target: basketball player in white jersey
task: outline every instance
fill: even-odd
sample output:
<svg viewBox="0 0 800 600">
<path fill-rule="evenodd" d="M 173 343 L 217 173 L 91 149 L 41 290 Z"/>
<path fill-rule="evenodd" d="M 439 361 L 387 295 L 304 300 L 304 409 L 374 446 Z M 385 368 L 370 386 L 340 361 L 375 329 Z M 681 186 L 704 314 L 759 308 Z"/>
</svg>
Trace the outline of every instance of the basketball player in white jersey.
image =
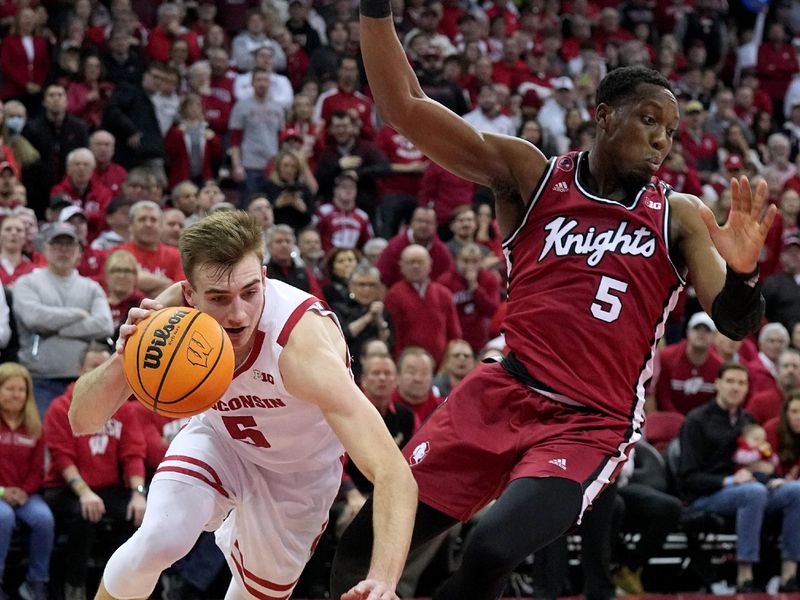
<svg viewBox="0 0 800 600">
<path fill-rule="evenodd" d="M 376 534 L 369 576 L 341 597 L 345 600 L 396 600 L 394 589 L 405 563 L 418 495 L 410 471 L 377 412 L 352 380 L 346 344 L 335 318 L 319 300 L 286 284 L 265 278 L 261 230 L 247 213 L 236 211 L 212 214 L 186 230 L 179 245 L 187 279 L 158 298 L 167 306 L 187 303 L 211 315 L 226 329 L 234 348 L 237 368 L 228 390 L 209 410 L 197 416 L 175 437 L 153 480 L 142 527 L 109 559 L 96 599 L 146 598 L 152 593 L 161 572 L 190 551 L 202 530 L 213 530 L 234 576 L 225 599 L 287 600 L 326 523 L 329 509 L 338 491 L 342 469 L 340 457 L 345 450 L 375 484 Z M 140 320 L 161 303 L 146 300 L 139 309 L 133 309 L 121 331 L 117 354 L 76 383 L 69 419 L 76 434 L 95 432 L 132 394 L 123 373 L 124 343 Z"/>
</svg>

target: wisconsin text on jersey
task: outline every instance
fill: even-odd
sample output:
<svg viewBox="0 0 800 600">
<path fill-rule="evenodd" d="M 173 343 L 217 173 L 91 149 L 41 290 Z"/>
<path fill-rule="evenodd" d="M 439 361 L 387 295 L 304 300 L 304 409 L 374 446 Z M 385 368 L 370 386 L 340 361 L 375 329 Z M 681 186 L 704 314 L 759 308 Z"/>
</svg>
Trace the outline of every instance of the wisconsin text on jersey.
<svg viewBox="0 0 800 600">
<path fill-rule="evenodd" d="M 211 408 L 216 411 L 225 412 L 234 411 L 243 408 L 255 408 L 255 407 L 268 409 L 285 407 L 286 405 L 282 399 L 278 398 L 263 398 L 247 394 L 249 395 L 242 395 L 226 400 L 221 400 L 214 404 Z"/>
<path fill-rule="evenodd" d="M 599 264 L 607 252 L 625 255 L 652 257 L 656 249 L 657 239 L 654 233 L 646 227 L 640 227 L 631 232 L 628 231 L 628 221 L 623 221 L 615 228 L 598 233 L 593 225 L 585 232 L 571 232 L 580 225 L 578 220 L 558 217 L 544 226 L 545 230 L 549 232 L 538 260 L 541 262 L 552 250 L 556 256 L 587 255 L 587 265 L 594 267 Z"/>
</svg>

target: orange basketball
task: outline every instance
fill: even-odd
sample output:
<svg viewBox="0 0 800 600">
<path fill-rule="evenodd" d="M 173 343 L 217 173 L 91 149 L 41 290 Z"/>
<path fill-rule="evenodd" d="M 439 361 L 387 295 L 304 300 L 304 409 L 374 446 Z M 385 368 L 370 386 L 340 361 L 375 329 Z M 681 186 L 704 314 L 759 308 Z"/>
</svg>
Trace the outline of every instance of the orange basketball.
<svg viewBox="0 0 800 600">
<path fill-rule="evenodd" d="M 159 414 L 169 417 L 186 417 L 203 412 L 220 398 L 232 380 L 235 360 L 231 341 L 222 326 L 209 315 L 188 307 L 168 307 L 155 312 L 139 323 L 133 335 L 128 338 L 124 352 L 124 369 L 126 378 L 138 400 L 148 408 Z"/>
</svg>

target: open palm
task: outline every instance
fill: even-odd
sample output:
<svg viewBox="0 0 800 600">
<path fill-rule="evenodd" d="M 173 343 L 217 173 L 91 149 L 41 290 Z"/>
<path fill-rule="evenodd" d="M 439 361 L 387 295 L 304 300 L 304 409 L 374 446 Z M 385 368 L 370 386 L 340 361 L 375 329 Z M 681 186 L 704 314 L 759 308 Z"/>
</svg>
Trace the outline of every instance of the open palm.
<svg viewBox="0 0 800 600">
<path fill-rule="evenodd" d="M 701 216 L 708 230 L 716 249 L 729 266 L 735 271 L 743 274 L 751 272 L 755 269 L 768 232 L 778 211 L 775 205 L 769 205 L 766 209 L 768 190 L 767 182 L 761 181 L 753 194 L 748 178 L 743 176 L 739 179 L 731 179 L 731 207 L 726 223 L 720 227 L 717 223 L 711 210 L 704 205 L 701 209 Z"/>
</svg>

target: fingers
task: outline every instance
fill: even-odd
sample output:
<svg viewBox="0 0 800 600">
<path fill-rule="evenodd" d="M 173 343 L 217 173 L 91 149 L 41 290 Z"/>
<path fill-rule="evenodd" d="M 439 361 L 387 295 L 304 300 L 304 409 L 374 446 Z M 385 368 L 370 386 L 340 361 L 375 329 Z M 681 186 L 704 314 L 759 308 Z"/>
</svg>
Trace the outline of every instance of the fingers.
<svg viewBox="0 0 800 600">
<path fill-rule="evenodd" d="M 760 220 L 762 215 L 763 208 L 767 202 L 769 192 L 767 183 L 763 180 L 761 180 L 756 188 L 752 203 L 750 214 L 753 219 Z"/>
<path fill-rule="evenodd" d="M 753 203 L 752 192 L 749 180 L 746 176 L 742 176 L 739 181 L 740 209 L 745 214 L 751 214 Z"/>
<path fill-rule="evenodd" d="M 741 191 L 739 182 L 736 178 L 731 179 L 731 184 L 730 188 L 731 192 L 731 201 L 730 212 L 736 212 L 741 210 Z"/>
<path fill-rule="evenodd" d="M 149 311 L 160 310 L 164 306 L 154 299 L 146 298 L 140 302 L 140 308 L 145 309 Z"/>
<path fill-rule="evenodd" d="M 760 224 L 760 233 L 762 237 L 766 238 L 767 234 L 772 226 L 777 214 L 778 210 L 777 205 L 771 204 L 767 209 L 766 213 L 763 220 Z"/>
</svg>

